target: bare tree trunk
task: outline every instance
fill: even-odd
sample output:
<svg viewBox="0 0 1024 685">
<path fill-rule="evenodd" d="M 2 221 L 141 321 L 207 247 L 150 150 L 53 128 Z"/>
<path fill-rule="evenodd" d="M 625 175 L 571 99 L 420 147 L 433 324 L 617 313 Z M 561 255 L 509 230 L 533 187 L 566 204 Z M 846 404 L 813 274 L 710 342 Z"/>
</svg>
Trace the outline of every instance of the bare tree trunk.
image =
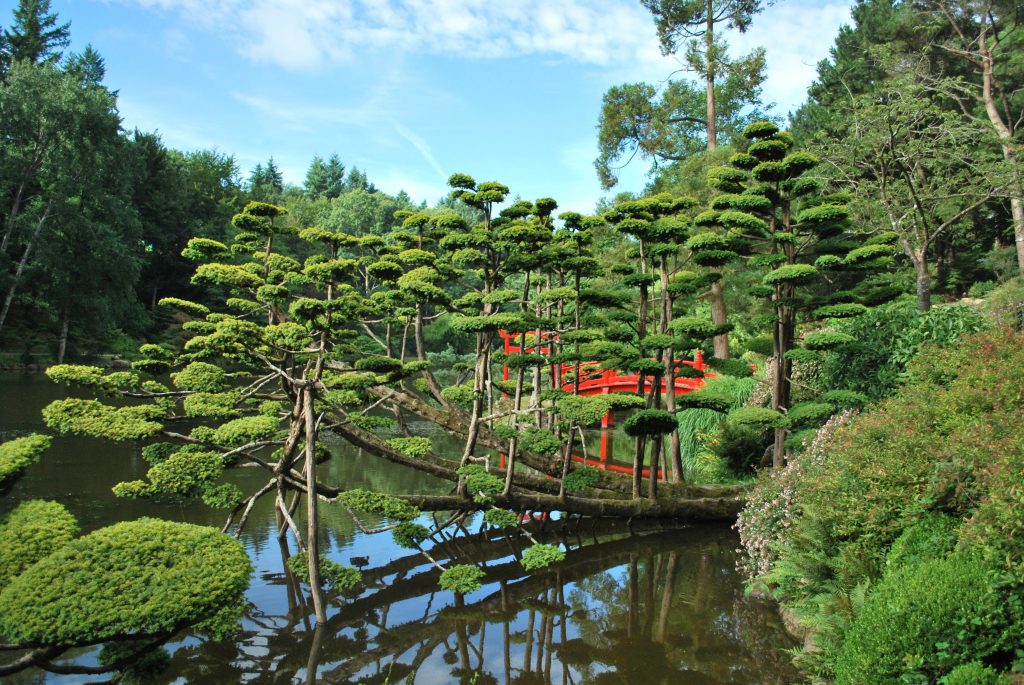
<svg viewBox="0 0 1024 685">
<path fill-rule="evenodd" d="M 422 304 L 417 303 L 414 321 L 414 337 L 418 361 L 426 361 L 426 349 L 423 331 L 423 327 Z M 427 387 L 433 397 L 444 406 L 448 404 L 441 395 L 441 387 L 430 369 L 424 369 L 421 374 L 425 381 Z"/>
<path fill-rule="evenodd" d="M 36 225 L 31 237 L 27 243 L 20 259 L 7 293 L 5 297 L 3 307 L 0 311 L 0 330 L 2 330 L 4 325 L 14 298 L 16 290 L 22 276 L 32 250 L 32 248 L 42 229 L 47 219 L 52 206 L 52 200 L 46 207 Z"/>
<path fill-rule="evenodd" d="M 70 305 L 65 303 L 62 309 L 58 349 L 57 351 L 56 362 L 59 365 L 64 363 L 67 342 L 69 329 L 70 317 Z"/>
<path fill-rule="evenodd" d="M 918 309 L 922 311 L 928 311 L 931 307 L 931 273 L 927 262 L 922 250 L 922 253 L 918 255 L 912 260 L 915 269 L 916 279 L 917 305 Z"/>
<path fill-rule="evenodd" d="M 711 320 L 714 325 L 719 326 L 727 323 L 727 312 L 724 294 L 724 289 L 721 280 L 711 283 L 710 290 Z M 714 356 L 719 359 L 729 359 L 729 337 L 727 332 L 713 337 Z"/>
<path fill-rule="evenodd" d="M 1013 223 L 1019 274 L 1024 279 L 1024 186 L 1012 143 L 1015 132 L 1012 117 L 1005 121 L 996 102 L 996 89 L 993 54 L 988 42 L 989 16 L 981 18 L 981 31 L 977 41 L 978 53 L 982 63 L 982 100 L 988 117 L 1000 140 L 1001 150 L 1005 160 L 1009 163 L 1014 179 L 1011 189 L 1010 203 Z"/>
<path fill-rule="evenodd" d="M 309 580 L 317 625 L 327 624 L 321 585 L 319 545 L 318 540 L 318 498 L 316 493 L 315 422 L 313 400 L 313 385 L 308 385 L 303 389 L 304 399 L 305 437 L 305 472 L 307 492 L 307 540 Z"/>
</svg>

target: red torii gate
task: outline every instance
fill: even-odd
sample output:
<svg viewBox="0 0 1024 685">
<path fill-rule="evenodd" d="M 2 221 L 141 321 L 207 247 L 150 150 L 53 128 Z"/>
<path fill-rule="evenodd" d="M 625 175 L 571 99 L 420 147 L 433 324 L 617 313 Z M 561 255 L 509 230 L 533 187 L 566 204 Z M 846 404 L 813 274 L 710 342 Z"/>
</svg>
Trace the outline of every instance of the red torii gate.
<svg viewBox="0 0 1024 685">
<path fill-rule="evenodd" d="M 580 378 L 579 394 L 583 396 L 605 395 L 615 392 L 636 392 L 639 388 L 640 374 L 621 374 L 616 370 L 600 370 L 598 362 L 583 362 L 577 365 L 551 364 L 551 372 L 560 380 L 562 389 L 572 393 L 575 389 L 575 379 L 565 380 L 567 376 L 574 376 L 579 368 Z M 602 428 L 599 459 L 595 460 L 574 454 L 573 461 L 604 470 L 632 475 L 632 467 L 609 461 L 611 449 L 611 428 L 613 424 L 613 415 L 610 410 L 602 419 Z M 676 368 L 688 366 L 703 374 L 700 378 L 680 377 L 674 378 L 674 395 L 681 395 L 695 391 L 704 385 L 704 378 L 713 378 L 713 374 L 707 373 L 701 350 L 697 349 L 694 360 L 676 360 Z M 523 335 L 499 330 L 499 335 L 504 339 L 504 355 L 524 352 L 543 354 L 549 353 L 549 347 L 542 345 L 547 341 L 557 339 L 557 334 L 540 333 L 540 344 L 527 345 L 523 347 L 515 341 Z M 645 376 L 643 392 L 650 392 L 654 382 L 650 376 Z M 503 380 L 509 381 L 509 368 L 503 365 Z M 667 392 L 667 379 L 661 379 L 661 392 Z M 643 477 L 649 476 L 649 467 L 642 470 Z M 501 466 L 504 467 L 505 454 L 501 454 Z M 663 473 L 659 468 L 658 477 L 663 478 Z M 536 337 L 536 333 L 531 332 L 526 335 Z"/>
</svg>

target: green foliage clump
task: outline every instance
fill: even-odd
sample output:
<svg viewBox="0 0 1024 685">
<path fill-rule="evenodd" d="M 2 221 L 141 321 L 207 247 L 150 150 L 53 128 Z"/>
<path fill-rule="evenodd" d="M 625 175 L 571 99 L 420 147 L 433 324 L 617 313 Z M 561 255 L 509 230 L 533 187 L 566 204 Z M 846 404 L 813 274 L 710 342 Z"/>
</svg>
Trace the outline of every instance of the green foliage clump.
<svg viewBox="0 0 1024 685">
<path fill-rule="evenodd" d="M 223 460 L 219 454 L 212 452 L 186 451 L 182 449 L 149 469 L 147 476 L 156 491 L 188 497 L 202 496 L 203 492 L 219 478 L 223 471 Z"/>
<path fill-rule="evenodd" d="M 521 448 L 525 451 L 538 454 L 547 455 L 555 454 L 559 451 L 561 444 L 557 437 L 552 433 L 544 429 L 530 427 L 523 431 L 520 443 Z"/>
<path fill-rule="evenodd" d="M 240 412 L 235 405 L 240 400 L 237 392 L 214 393 L 204 392 L 196 392 L 184 398 L 182 405 L 186 416 L 193 418 L 205 418 L 228 419 L 240 416 Z"/>
<path fill-rule="evenodd" d="M 592 467 L 578 467 L 569 472 L 563 480 L 563 484 L 566 491 L 574 492 L 581 491 L 594 486 L 598 482 L 600 473 L 598 470 Z"/>
<path fill-rule="evenodd" d="M 467 487 L 471 493 L 482 495 L 485 497 L 501 493 L 504 487 L 504 481 L 500 478 L 486 471 L 485 468 L 477 464 L 467 464 L 457 470 L 458 475 L 464 479 Z"/>
<path fill-rule="evenodd" d="M 429 530 L 421 524 L 410 521 L 402 521 L 392 529 L 392 537 L 398 546 L 409 549 L 418 549 L 419 543 L 429 537 Z"/>
<path fill-rule="evenodd" d="M 589 425 L 601 420 L 611 407 L 605 396 L 597 396 L 589 397 L 573 395 L 569 395 L 556 400 L 556 410 L 562 418 L 572 423 L 583 426 Z"/>
<path fill-rule="evenodd" d="M 849 390 L 833 390 L 823 393 L 822 399 L 838 408 L 862 408 L 870 402 L 870 398 L 865 394 Z"/>
<path fill-rule="evenodd" d="M 37 463 L 41 455 L 50 445 L 50 438 L 44 435 L 32 434 L 0 444 L 0 493 L 4 492 L 21 474 L 24 470 L 33 464 Z"/>
<path fill-rule="evenodd" d="M 226 606 L 238 602 L 249 583 L 252 566 L 241 543 L 211 528 L 145 518 L 106 527 L 66 544 L 7 584 L 0 593 L 0 634 L 15 642 L 51 646 L 65 646 L 97 642 L 121 636 L 173 633 L 210 617 Z"/>
<path fill-rule="evenodd" d="M 202 501 L 206 506 L 217 509 L 230 509 L 237 505 L 242 500 L 244 496 L 240 488 L 234 484 L 229 483 L 207 485 L 202 491 Z"/>
<path fill-rule="evenodd" d="M 347 592 L 353 589 L 362 582 L 362 573 L 356 568 L 340 564 L 324 556 L 320 561 L 319 568 L 322 583 L 326 586 L 341 592 Z M 307 584 L 309 583 L 309 560 L 308 553 L 304 551 L 290 556 L 286 562 L 289 570 L 301 581 Z"/>
<path fill-rule="evenodd" d="M 833 412 L 833 407 L 831 403 L 813 402 L 805 402 L 797 404 L 790 408 L 787 414 L 790 426 L 798 428 L 819 425 L 825 421 Z"/>
<path fill-rule="evenodd" d="M 677 427 L 676 417 L 671 412 L 655 409 L 644 409 L 634 413 L 627 418 L 623 425 L 625 432 L 632 437 L 641 436 L 662 435 L 674 431 Z"/>
<path fill-rule="evenodd" d="M 278 430 L 279 421 L 274 417 L 258 415 L 235 419 L 222 424 L 215 429 L 213 437 L 215 443 L 230 447 L 238 447 L 269 438 Z"/>
<path fill-rule="evenodd" d="M 155 436 L 163 426 L 153 420 L 163 415 L 163 410 L 159 406 L 145 405 L 114 408 L 95 400 L 70 398 L 53 402 L 42 410 L 43 420 L 48 427 L 60 433 L 82 435 L 97 437 L 118 441 L 137 441 Z"/>
<path fill-rule="evenodd" d="M 545 568 L 552 564 L 565 560 L 565 552 L 559 546 L 544 544 L 534 544 L 524 552 L 521 560 L 521 564 L 525 570 L 530 571 Z"/>
<path fill-rule="evenodd" d="M 418 509 L 399 498 L 382 493 L 361 489 L 352 489 L 339 494 L 337 501 L 347 507 L 354 510 L 374 513 L 384 517 L 402 521 L 411 521 L 421 514 Z"/>
<path fill-rule="evenodd" d="M 485 575 L 483 570 L 471 564 L 460 564 L 451 566 L 442 573 L 438 581 L 439 587 L 460 594 L 466 594 L 481 589 L 481 582 Z"/>
<path fill-rule="evenodd" d="M 942 558 L 953 551 L 957 540 L 957 530 L 962 522 L 954 517 L 942 512 L 931 512 L 908 527 L 896 538 L 886 556 L 885 563 L 888 568 L 907 566 L 920 561 Z"/>
<path fill-rule="evenodd" d="M 862 304 L 856 303 L 838 303 L 840 304 L 827 305 L 817 308 L 814 312 L 814 316 L 820 318 L 845 318 L 858 316 L 867 312 L 868 308 Z"/>
<path fill-rule="evenodd" d="M 935 678 L 958 664 L 986 657 L 1003 646 L 1005 623 L 1001 621 L 979 622 L 977 618 L 983 616 L 990 619 L 1006 618 L 987 571 L 974 560 L 960 555 L 943 559 L 926 561 L 889 573 L 868 596 L 863 607 L 852 624 L 836 657 L 835 670 L 836 685 L 860 685 L 864 683 L 905 682 L 905 677 L 924 676 L 922 683 Z"/>
<path fill-rule="evenodd" d="M 279 324 L 268 326 L 263 330 L 263 338 L 266 343 L 278 349 L 290 351 L 300 351 L 305 350 L 313 344 L 313 340 L 306 327 L 294 322 L 284 322 Z"/>
<path fill-rule="evenodd" d="M 767 285 L 786 284 L 795 284 L 806 283 L 813 279 L 818 275 L 818 271 L 814 266 L 807 264 L 787 264 L 771 271 L 763 277 L 763 283 Z"/>
<path fill-rule="evenodd" d="M 226 375 L 223 369 L 219 366 L 204 362 L 192 361 L 179 372 L 170 374 L 173 383 L 178 389 L 212 393 L 222 392 L 227 388 Z"/>
<path fill-rule="evenodd" d="M 4 541 L 0 548 L 0 586 L 5 586 L 26 569 L 72 540 L 79 532 L 77 521 L 64 506 L 56 502 L 39 500 L 30 500 L 20 504 L 0 520 L 0 538 Z"/>
<path fill-rule="evenodd" d="M 105 391 L 108 389 L 105 370 L 99 367 L 83 365 L 62 364 L 49 367 L 45 372 L 50 379 L 57 383 L 64 383 L 89 387 L 95 387 Z"/>
<path fill-rule="evenodd" d="M 814 351 L 830 350 L 848 345 L 856 342 L 856 338 L 848 334 L 837 331 L 818 331 L 807 335 L 803 338 L 803 345 L 806 349 Z"/>
<path fill-rule="evenodd" d="M 157 492 L 151 483 L 140 480 L 135 480 L 118 483 L 113 486 L 111 490 L 116 497 L 121 497 L 129 499 L 139 499 L 151 497 Z"/>
<path fill-rule="evenodd" d="M 407 437 L 388 439 L 387 444 L 405 456 L 415 458 L 421 458 L 431 454 L 433 447 L 429 438 L 420 436 L 414 437 Z"/>
<path fill-rule="evenodd" d="M 159 300 L 158 304 L 161 306 L 173 307 L 193 316 L 200 317 L 204 317 L 211 313 L 209 308 L 201 304 L 175 297 L 166 297 Z"/>
<path fill-rule="evenodd" d="M 737 476 L 749 475 L 761 459 L 767 446 L 772 443 L 772 434 L 770 430 L 758 425 L 753 426 L 729 420 L 720 423 L 719 431 L 711 448 L 714 454 Z"/>
<path fill-rule="evenodd" d="M 512 528 L 518 526 L 520 520 L 518 515 L 513 511 L 497 508 L 493 508 L 486 511 L 484 515 L 485 522 L 490 525 L 499 528 Z"/>
<path fill-rule="evenodd" d="M 775 410 L 759 407 L 741 407 L 730 412 L 727 418 L 730 422 L 758 430 L 767 430 L 777 428 L 784 428 L 788 426 L 789 422 L 786 416 Z"/>
<path fill-rule="evenodd" d="M 972 661 L 955 667 L 951 672 L 939 680 L 940 685 L 999 685 L 1001 679 L 999 673 L 993 669 L 984 665 L 979 661 Z"/>
<path fill-rule="evenodd" d="M 471 386 L 467 385 L 454 385 L 446 387 L 441 390 L 441 394 L 442 398 L 451 403 L 463 405 L 468 405 L 474 400 L 475 392 Z"/>
<path fill-rule="evenodd" d="M 709 361 L 709 365 L 716 371 L 722 374 L 739 378 L 749 377 L 753 375 L 753 370 L 749 364 L 739 359 L 723 359 L 713 358 Z"/>
<path fill-rule="evenodd" d="M 765 356 L 769 356 L 773 354 L 773 342 L 770 336 L 757 336 L 747 340 L 745 346 L 748 351 Z"/>
</svg>

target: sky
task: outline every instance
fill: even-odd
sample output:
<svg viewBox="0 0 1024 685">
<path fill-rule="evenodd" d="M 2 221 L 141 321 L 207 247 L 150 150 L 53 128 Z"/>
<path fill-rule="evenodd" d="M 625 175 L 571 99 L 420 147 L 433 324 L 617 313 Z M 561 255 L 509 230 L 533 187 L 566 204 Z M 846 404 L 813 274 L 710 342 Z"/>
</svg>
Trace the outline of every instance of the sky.
<svg viewBox="0 0 1024 685">
<path fill-rule="evenodd" d="M 522 198 L 555 197 L 562 209 L 590 213 L 603 195 L 592 164 L 597 154 L 596 129 L 603 94 L 613 85 L 641 81 L 656 83 L 682 76 L 677 59 L 661 56 L 652 19 L 638 0 L 209 0 L 52 0 L 51 9 L 71 24 L 72 50 L 91 43 L 106 61 L 108 86 L 119 92 L 118 105 L 126 127 L 158 132 L 167 146 L 182 150 L 215 149 L 235 156 L 244 178 L 255 165 L 273 156 L 288 183 L 301 184 L 312 157 L 337 154 L 347 167 L 358 166 L 379 189 L 433 203 L 447 193 L 446 178 L 456 172 L 505 183 Z M 849 0 L 780 0 L 755 17 L 749 32 L 728 37 L 733 55 L 761 46 L 767 49 L 767 76 L 763 96 L 783 116 L 802 102 L 818 61 L 826 57 L 840 26 L 850 21 Z M 636 159 L 625 169 L 614 191 L 641 191 L 647 165 Z M 6 26 L 16 0 L 0 0 Z"/>
</svg>

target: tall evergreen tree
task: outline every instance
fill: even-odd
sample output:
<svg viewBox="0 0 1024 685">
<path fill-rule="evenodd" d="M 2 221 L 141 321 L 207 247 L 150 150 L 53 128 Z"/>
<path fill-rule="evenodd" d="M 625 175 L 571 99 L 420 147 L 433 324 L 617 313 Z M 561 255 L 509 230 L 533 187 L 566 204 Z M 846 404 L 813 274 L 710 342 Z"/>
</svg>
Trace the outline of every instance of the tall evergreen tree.
<svg viewBox="0 0 1024 685">
<path fill-rule="evenodd" d="M 676 54 L 684 44 L 686 49 L 685 58 L 689 67 L 703 77 L 705 88 L 707 147 L 711 151 L 717 146 L 717 112 L 716 79 L 720 74 L 740 71 L 757 72 L 755 65 L 759 60 L 763 69 L 763 51 L 756 51 L 746 58 L 731 61 L 726 54 L 726 45 L 716 31 L 723 24 L 744 33 L 749 26 L 753 16 L 762 10 L 761 0 L 642 0 L 643 4 L 654 16 L 663 55 Z"/>
<path fill-rule="evenodd" d="M 304 184 L 305 193 L 311 199 L 327 198 L 329 199 L 338 197 L 343 191 L 345 186 L 345 168 L 337 154 L 332 154 L 327 161 L 318 156 L 314 157 L 307 172 Z"/>
<path fill-rule="evenodd" d="M 70 43 L 69 22 L 58 24 L 58 16 L 50 11 L 50 0 L 19 0 L 18 6 L 14 10 L 14 23 L 10 29 L 4 31 L 4 43 L 11 61 L 25 60 L 32 63 L 53 63 L 59 60 L 65 47 Z"/>
</svg>

